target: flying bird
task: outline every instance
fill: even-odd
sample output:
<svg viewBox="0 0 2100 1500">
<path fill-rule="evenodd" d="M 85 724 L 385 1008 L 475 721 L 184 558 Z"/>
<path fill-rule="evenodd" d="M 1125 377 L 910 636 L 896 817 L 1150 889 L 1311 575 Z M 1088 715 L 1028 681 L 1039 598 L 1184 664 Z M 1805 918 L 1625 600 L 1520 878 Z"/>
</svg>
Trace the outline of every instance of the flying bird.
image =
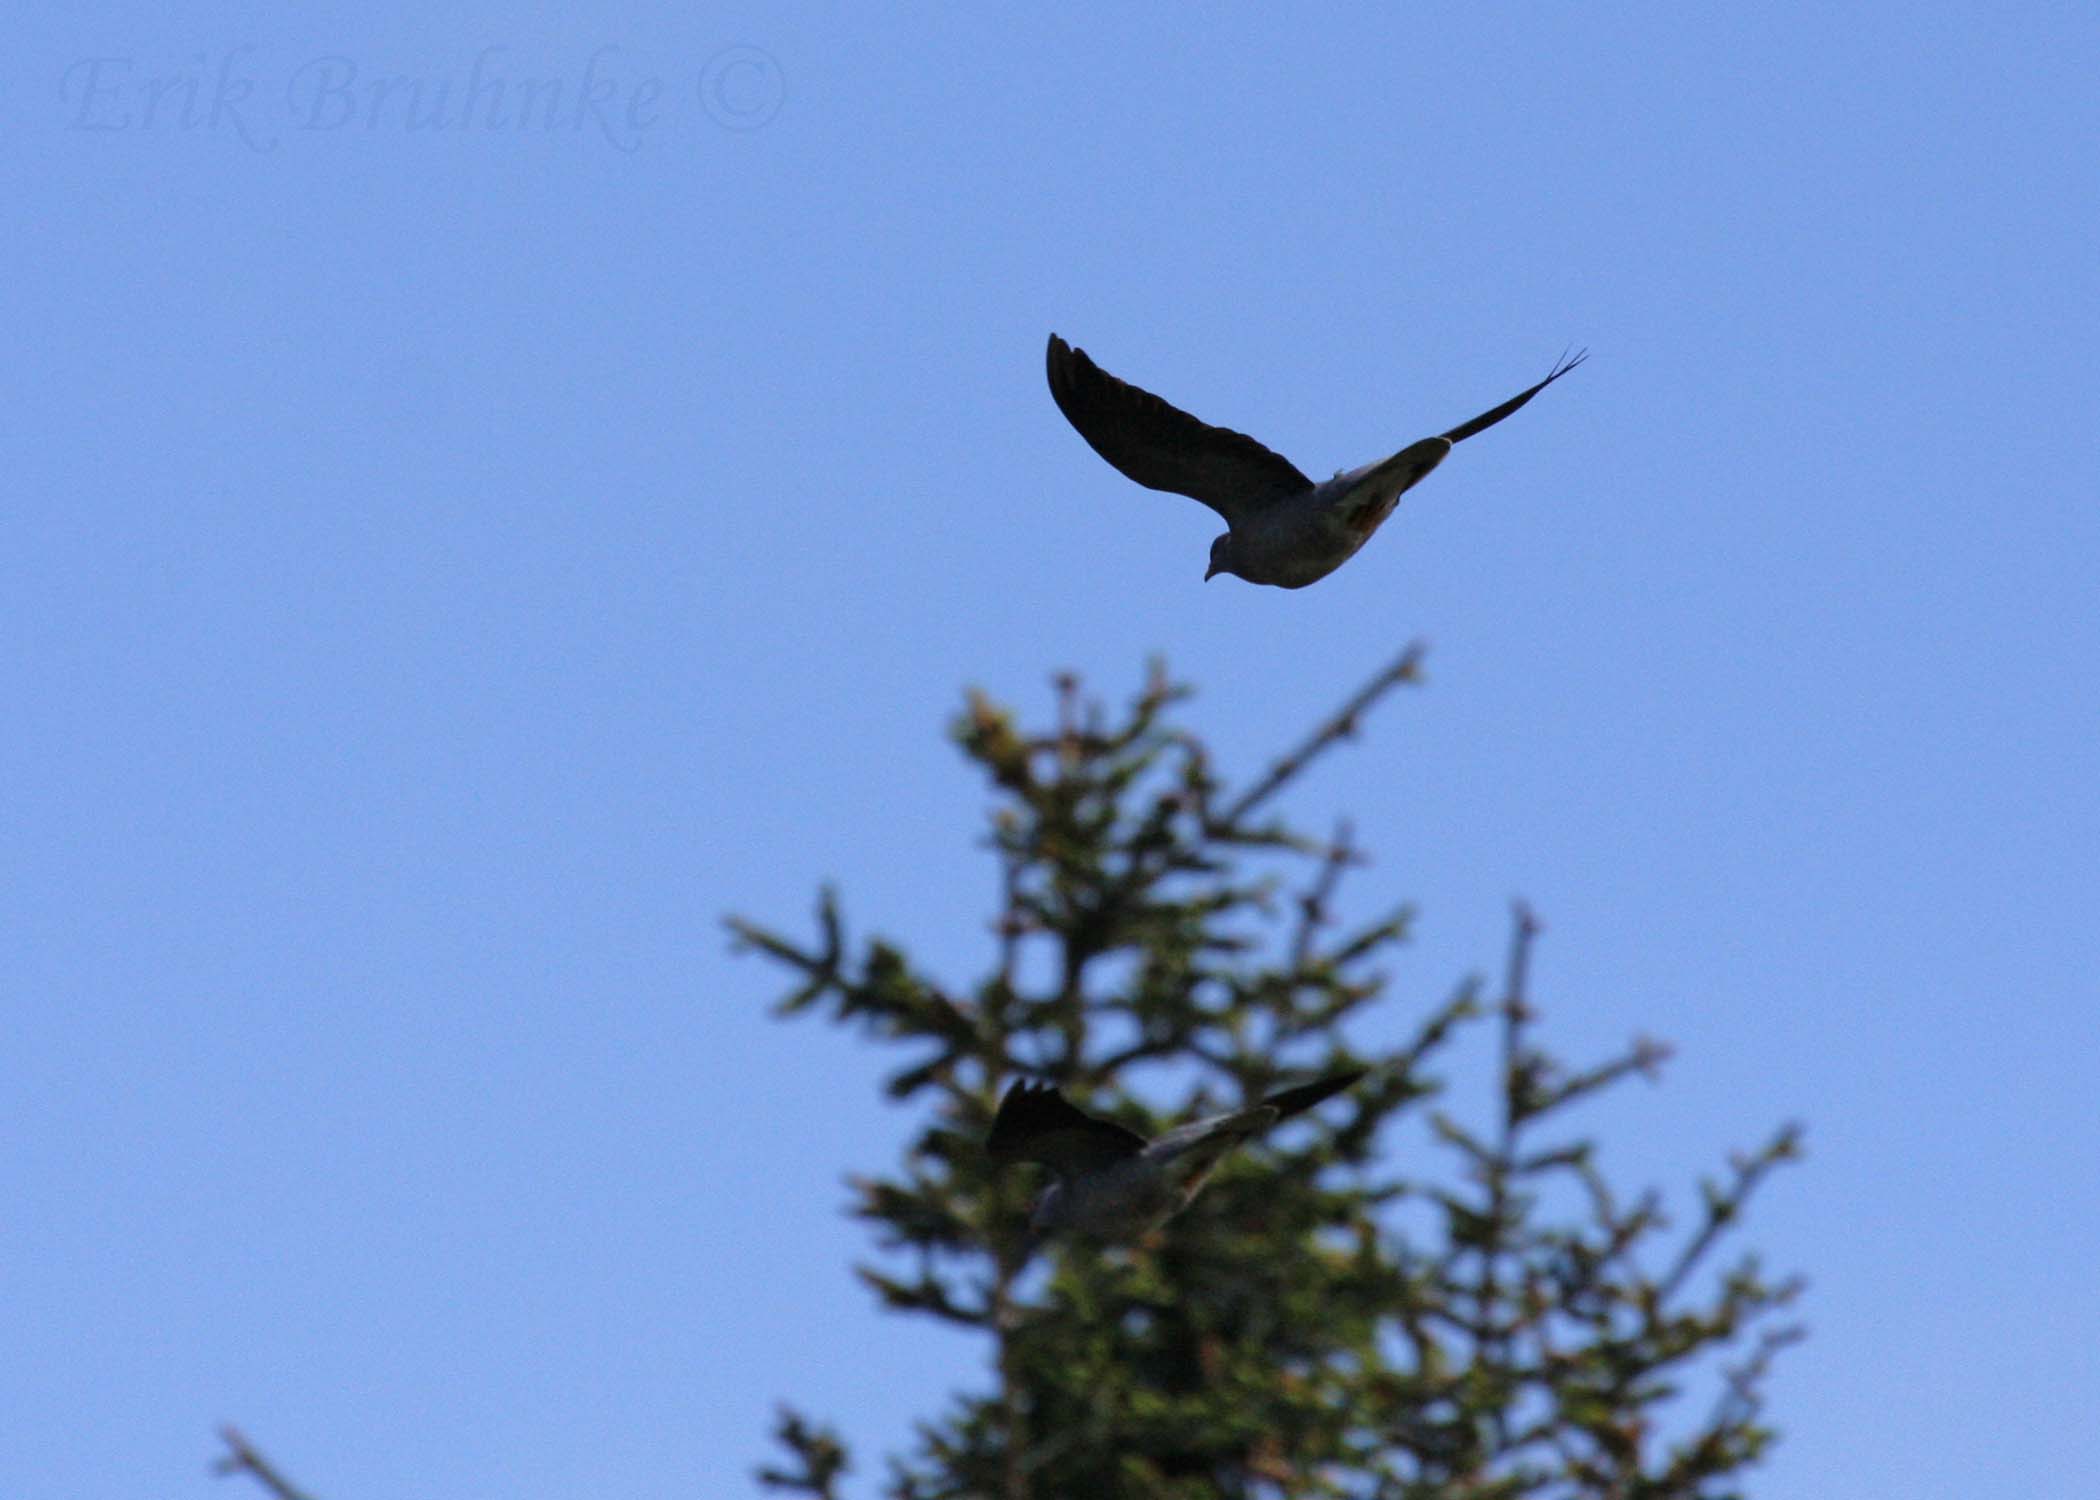
<svg viewBox="0 0 2100 1500">
<path fill-rule="evenodd" d="M 1186 1208 L 1226 1154 L 1251 1138 L 1345 1090 L 1365 1075 L 1360 1068 L 1279 1092 L 1252 1107 L 1182 1125 L 1151 1141 L 1124 1126 L 1080 1111 L 1054 1085 L 1017 1081 L 1003 1098 L 985 1145 L 993 1162 L 1033 1161 L 1050 1167 L 1055 1179 L 1033 1209 L 1027 1248 L 1054 1234 L 1077 1234 L 1104 1241 L 1135 1239 Z"/>
<path fill-rule="evenodd" d="M 1392 512 L 1400 496 L 1436 467 L 1457 443 L 1507 418 L 1550 384 L 1583 362 L 1586 351 L 1559 360 L 1544 379 L 1502 404 L 1439 436 L 1423 438 L 1390 457 L 1315 483 L 1288 461 L 1246 434 L 1206 424 L 1160 398 L 1101 370 L 1086 354 L 1052 333 L 1047 348 L 1048 381 L 1054 398 L 1069 422 L 1099 455 L 1127 477 L 1144 486 L 1191 496 L 1219 512 L 1229 529 L 1212 543 L 1207 579 L 1223 572 L 1251 582 L 1297 589 L 1326 576 L 1354 555 Z"/>
</svg>

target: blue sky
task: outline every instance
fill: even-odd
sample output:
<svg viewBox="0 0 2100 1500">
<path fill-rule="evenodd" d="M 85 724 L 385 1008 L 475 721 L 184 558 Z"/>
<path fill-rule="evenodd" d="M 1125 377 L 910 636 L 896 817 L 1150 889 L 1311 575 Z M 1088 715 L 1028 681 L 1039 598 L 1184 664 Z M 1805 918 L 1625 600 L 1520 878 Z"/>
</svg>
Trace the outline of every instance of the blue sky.
<svg viewBox="0 0 2100 1500">
<path fill-rule="evenodd" d="M 2100 462 L 2095 420 L 2100 24 L 2080 7 L 1654 7 L 1063 8 L 1030 18 L 808 6 L 154 6 L 83 3 L 0 20 L 0 174 L 6 205 L 0 820 L 0 1495 L 207 1496 L 212 1425 L 231 1418 L 326 1497 L 744 1494 L 777 1398 L 834 1418 L 872 1461 L 983 1369 L 974 1344 L 874 1312 L 851 1274 L 843 1173 L 886 1168 L 913 1121 L 876 1097 L 883 1057 L 854 1038 L 767 1019 L 777 977 L 723 941 L 730 910 L 796 929 L 819 883 L 958 982 L 983 961 L 993 873 L 972 843 L 985 798 L 941 733 L 968 683 L 1043 713 L 1055 668 L 1121 699 L 1154 652 L 1201 689 L 1192 719 L 1245 772 L 1413 637 L 1430 641 L 1429 679 L 1300 788 L 1291 810 L 1316 827 L 1345 812 L 1380 857 L 1358 898 L 1421 903 L 1420 939 L 1394 975 L 1391 1036 L 1465 973 L 1494 968 L 1515 894 L 1547 921 L 1535 982 L 1553 1043 L 1583 1057 L 1648 1031 L 1678 1044 L 1672 1070 L 1591 1113 L 1621 1178 L 1678 1186 L 1787 1117 L 1808 1122 L 1811 1157 L 1757 1205 L 1748 1241 L 1811 1275 L 1813 1340 L 1780 1366 L 1759 1496 L 2076 1496 L 2100 1467 L 2100 1109 L 2095 1108 Z M 1503 400 L 1574 342 L 1591 362 L 1440 469 L 1355 562 L 1298 594 L 1201 580 L 1213 516 L 1120 480 L 1058 418 L 1040 373 L 1051 329 L 1203 417 L 1254 432 L 1316 475 L 1378 456 Z M 428 112 L 479 79 L 565 89 L 551 124 Z"/>
</svg>

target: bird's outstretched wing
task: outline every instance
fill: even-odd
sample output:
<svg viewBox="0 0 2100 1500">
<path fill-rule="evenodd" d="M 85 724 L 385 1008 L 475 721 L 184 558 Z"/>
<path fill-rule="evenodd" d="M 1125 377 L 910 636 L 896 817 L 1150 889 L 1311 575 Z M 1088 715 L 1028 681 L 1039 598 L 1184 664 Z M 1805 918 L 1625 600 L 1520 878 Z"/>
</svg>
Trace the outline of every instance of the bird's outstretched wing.
<svg viewBox="0 0 2100 1500">
<path fill-rule="evenodd" d="M 1052 333 L 1047 347 L 1047 374 L 1052 395 L 1069 422 L 1099 455 L 1130 479 L 1144 486 L 1190 496 L 1218 511 L 1231 524 L 1279 498 L 1310 489 L 1312 482 L 1287 460 L 1246 434 L 1207 424 L 1158 397 L 1102 371 L 1086 354 Z"/>
<path fill-rule="evenodd" d="M 1509 400 L 1442 435 L 1448 441 L 1454 444 L 1480 432 L 1513 414 L 1547 386 L 1585 361 L 1587 350 L 1577 352 L 1572 358 L 1563 356 L 1544 379 Z"/>
<path fill-rule="evenodd" d="M 1361 541 L 1366 538 L 1387 518 L 1399 497 L 1425 477 L 1451 452 L 1452 444 L 1442 437 L 1422 438 L 1404 450 L 1360 473 L 1360 479 L 1341 501 L 1338 512 L 1343 525 Z"/>
<path fill-rule="evenodd" d="M 1103 1168 L 1144 1151 L 1146 1138 L 1116 1123 L 1088 1115 L 1070 1103 L 1054 1086 L 1021 1080 L 1012 1085 L 1002 1101 L 986 1143 L 987 1154 L 996 1162 L 1031 1161 L 1042 1163 L 1067 1178 Z"/>
</svg>

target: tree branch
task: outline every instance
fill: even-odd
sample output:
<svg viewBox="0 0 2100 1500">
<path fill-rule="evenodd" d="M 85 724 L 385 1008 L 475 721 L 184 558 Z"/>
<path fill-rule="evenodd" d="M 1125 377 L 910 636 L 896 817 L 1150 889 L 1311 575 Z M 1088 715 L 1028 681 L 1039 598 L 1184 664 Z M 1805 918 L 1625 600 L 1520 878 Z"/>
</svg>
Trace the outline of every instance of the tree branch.
<svg viewBox="0 0 2100 1500">
<path fill-rule="evenodd" d="M 250 1443 L 240 1431 L 230 1425 L 223 1425 L 218 1433 L 229 1452 L 215 1461 L 212 1467 L 215 1474 L 223 1476 L 245 1473 L 252 1476 L 279 1500 L 312 1500 L 307 1494 L 296 1487 Z"/>
<path fill-rule="evenodd" d="M 1361 716 L 1395 685 L 1416 680 L 1426 648 L 1418 642 L 1409 644 L 1397 658 L 1362 687 L 1336 713 L 1318 727 L 1301 745 L 1278 760 L 1265 777 L 1228 807 L 1217 822 L 1220 828 L 1237 829 L 1251 812 L 1296 777 L 1315 758 L 1341 740 L 1353 736 Z"/>
</svg>

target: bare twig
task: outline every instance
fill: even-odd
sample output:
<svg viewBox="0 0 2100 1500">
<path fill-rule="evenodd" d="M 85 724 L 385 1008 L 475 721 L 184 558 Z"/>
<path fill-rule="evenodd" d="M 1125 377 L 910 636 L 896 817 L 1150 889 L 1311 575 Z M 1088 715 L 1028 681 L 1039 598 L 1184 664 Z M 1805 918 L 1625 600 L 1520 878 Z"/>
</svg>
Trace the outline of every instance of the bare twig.
<svg viewBox="0 0 2100 1500">
<path fill-rule="evenodd" d="M 1527 997 L 1530 954 L 1541 925 L 1527 904 L 1519 900 L 1512 903 L 1512 929 L 1502 1004 L 1500 1073 L 1503 1101 L 1498 1137 L 1490 1171 L 1488 1217 L 1493 1229 L 1481 1246 L 1481 1281 L 1478 1309 L 1484 1323 L 1493 1324 L 1501 1295 L 1500 1261 L 1511 1229 L 1511 1181 L 1515 1172 L 1517 1136 L 1525 1115 L 1522 1103 L 1529 1091 L 1521 1072 L 1527 1068 L 1523 1047 L 1523 1028 L 1532 1016 Z M 1502 1327 L 1485 1340 L 1486 1350 L 1498 1366 L 1506 1366 L 1510 1358 L 1510 1329 Z M 1511 1441 L 1505 1413 L 1497 1411 L 1494 1424 L 1500 1445 L 1507 1450 Z"/>
<path fill-rule="evenodd" d="M 998 851 L 1001 867 L 1002 907 L 995 929 L 1000 952 L 995 982 L 1003 1000 L 1013 994 L 1023 938 L 1028 934 L 1030 923 L 1021 901 L 1021 881 L 1023 861 L 1020 855 L 1002 846 Z"/>
<path fill-rule="evenodd" d="M 1065 671 L 1054 675 L 1053 682 L 1058 701 L 1058 730 L 1055 743 L 1061 769 L 1068 769 L 1079 761 L 1083 748 L 1083 708 L 1080 695 L 1080 682 L 1076 673 Z"/>
<path fill-rule="evenodd" d="M 1262 780 L 1234 802 L 1217 821 L 1222 828 L 1237 828 L 1250 813 L 1300 773 L 1309 762 L 1337 742 L 1354 734 L 1361 716 L 1391 688 L 1401 683 L 1415 680 L 1426 648 L 1419 642 L 1409 644 L 1397 658 L 1362 687 L 1343 707 L 1317 728 L 1309 738 L 1279 760 Z"/>
<path fill-rule="evenodd" d="M 1363 862 L 1352 841 L 1353 829 L 1345 819 L 1339 826 L 1314 883 L 1299 900 L 1300 921 L 1292 943 L 1291 971 L 1301 976 L 1310 965 L 1317 931 L 1331 920 L 1330 904 L 1344 868 Z"/>
<path fill-rule="evenodd" d="M 216 1460 L 212 1472 L 222 1476 L 244 1473 L 251 1475 L 279 1500 L 312 1500 L 307 1494 L 296 1487 L 257 1450 L 240 1431 L 230 1425 L 222 1425 L 219 1435 L 228 1448 L 227 1454 Z"/>
<path fill-rule="evenodd" d="M 1501 1077 L 1504 1101 L 1501 1135 L 1501 1156 L 1505 1167 L 1513 1160 L 1514 1134 L 1524 1110 L 1520 1107 L 1526 1093 L 1518 1071 L 1523 1062 L 1521 1037 L 1524 1024 L 1532 1018 L 1527 998 L 1530 953 L 1541 925 L 1527 904 L 1519 900 L 1512 904 L 1513 929 L 1507 964 L 1501 1028 Z"/>
<path fill-rule="evenodd" d="M 1743 1208 L 1767 1174 L 1779 1163 L 1793 1159 L 1799 1152 L 1801 1129 L 1797 1123 L 1785 1124 L 1762 1150 L 1752 1157 L 1732 1160 L 1734 1180 L 1729 1187 L 1708 1190 L 1706 1221 L 1658 1283 L 1655 1298 L 1657 1308 L 1666 1307 L 1690 1277 L 1726 1229 L 1737 1221 Z"/>
<path fill-rule="evenodd" d="M 1806 1337 L 1806 1330 L 1797 1323 L 1763 1332 L 1749 1358 L 1741 1364 L 1723 1371 L 1727 1388 L 1717 1400 L 1709 1425 L 1717 1429 L 1729 1425 L 1739 1425 L 1755 1420 L 1763 1405 L 1761 1386 L 1776 1353 Z"/>
</svg>

